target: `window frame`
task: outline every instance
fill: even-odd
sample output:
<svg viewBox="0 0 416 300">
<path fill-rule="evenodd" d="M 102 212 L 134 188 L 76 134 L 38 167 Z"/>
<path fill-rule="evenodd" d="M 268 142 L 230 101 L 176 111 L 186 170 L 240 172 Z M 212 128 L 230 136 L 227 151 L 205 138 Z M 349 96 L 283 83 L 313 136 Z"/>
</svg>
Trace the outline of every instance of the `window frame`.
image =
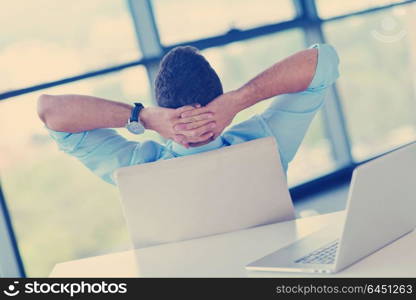
<svg viewBox="0 0 416 300">
<path fill-rule="evenodd" d="M 124 69 L 141 65 L 146 68 L 152 93 L 154 89 L 154 80 L 160 59 L 172 48 L 183 45 L 189 45 L 194 46 L 201 50 L 222 46 L 238 41 L 243 41 L 296 28 L 300 29 L 304 32 L 305 44 L 325 42 L 325 35 L 322 29 L 324 23 L 359 15 L 363 15 L 391 8 L 397 6 L 403 6 L 416 2 L 416 0 L 408 0 L 327 18 L 320 18 L 319 13 L 316 7 L 315 0 L 292 0 L 297 14 L 294 19 L 273 24 L 269 24 L 243 30 L 233 29 L 224 34 L 172 45 L 162 45 L 156 23 L 151 0 L 126 0 L 136 32 L 136 38 L 143 55 L 141 59 L 68 77 L 62 78 L 23 88 L 0 93 L 0 101 L 13 101 L 13 97 L 76 81 L 120 71 Z M 345 121 L 345 117 L 341 104 L 341 97 L 335 84 L 331 90 L 328 99 L 328 103 L 323 109 L 325 133 L 330 141 L 331 149 L 337 168 L 328 174 L 290 188 L 291 195 L 295 201 L 320 190 L 324 185 L 330 187 L 350 180 L 353 171 L 356 166 L 371 159 L 361 162 L 355 162 L 351 154 L 351 145 Z M 25 272 L 13 229 L 12 223 L 0 184 L 0 212 L 3 216 L 0 226 L 0 240 L 5 241 L 4 250 L 0 255 L 0 275 L 11 277 L 25 277 Z M 379 153 L 375 158 L 383 154 Z"/>
<path fill-rule="evenodd" d="M 2 250 L 0 254 L 0 277 L 24 277 L 26 276 L 23 264 L 22 258 L 21 258 L 15 233 L 13 227 L 11 219 L 7 206 L 4 195 L 1 189 L 1 184 L 0 186 L 0 241 L 2 241 Z"/>
</svg>

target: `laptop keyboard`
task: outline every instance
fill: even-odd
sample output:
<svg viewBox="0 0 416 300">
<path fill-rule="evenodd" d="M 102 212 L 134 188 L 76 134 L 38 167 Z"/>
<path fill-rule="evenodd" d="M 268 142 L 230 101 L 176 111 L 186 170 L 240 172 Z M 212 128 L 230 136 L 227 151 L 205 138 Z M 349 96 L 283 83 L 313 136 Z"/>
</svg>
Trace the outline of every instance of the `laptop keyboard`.
<svg viewBox="0 0 416 300">
<path fill-rule="evenodd" d="M 310 264 L 334 264 L 338 246 L 339 242 L 340 241 L 336 240 L 327 245 L 316 250 L 306 255 L 295 261 L 295 263 Z"/>
</svg>

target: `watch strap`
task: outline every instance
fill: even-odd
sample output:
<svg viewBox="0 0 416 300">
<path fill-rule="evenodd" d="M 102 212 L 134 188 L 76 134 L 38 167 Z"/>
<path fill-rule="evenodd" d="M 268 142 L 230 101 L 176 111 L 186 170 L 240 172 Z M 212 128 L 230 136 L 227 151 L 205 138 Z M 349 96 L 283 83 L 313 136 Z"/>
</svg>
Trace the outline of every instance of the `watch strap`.
<svg viewBox="0 0 416 300">
<path fill-rule="evenodd" d="M 141 111 L 144 107 L 141 103 L 136 103 L 138 102 L 134 103 L 134 108 L 133 108 L 131 113 L 130 122 L 139 122 L 139 115 Z"/>
</svg>

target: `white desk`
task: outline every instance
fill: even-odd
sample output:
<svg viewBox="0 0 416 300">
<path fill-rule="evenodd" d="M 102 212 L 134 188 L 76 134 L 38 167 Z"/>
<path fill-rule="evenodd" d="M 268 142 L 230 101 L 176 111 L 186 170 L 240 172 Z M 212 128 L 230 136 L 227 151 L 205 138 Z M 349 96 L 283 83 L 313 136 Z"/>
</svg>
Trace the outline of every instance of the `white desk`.
<svg viewBox="0 0 416 300">
<path fill-rule="evenodd" d="M 248 277 L 299 277 L 305 274 L 245 271 L 244 266 L 250 262 L 272 252 L 296 239 L 296 237 L 304 236 L 317 230 L 328 224 L 343 221 L 343 212 L 329 214 L 300 219 L 294 221 L 274 224 L 213 236 L 181 242 L 122 252 L 67 262 L 57 264 L 50 275 L 52 277 Z M 334 275 L 307 275 L 312 277 L 325 276 L 352 277 L 416 277 L 416 233 L 412 232 L 395 242 L 339 273 Z"/>
</svg>

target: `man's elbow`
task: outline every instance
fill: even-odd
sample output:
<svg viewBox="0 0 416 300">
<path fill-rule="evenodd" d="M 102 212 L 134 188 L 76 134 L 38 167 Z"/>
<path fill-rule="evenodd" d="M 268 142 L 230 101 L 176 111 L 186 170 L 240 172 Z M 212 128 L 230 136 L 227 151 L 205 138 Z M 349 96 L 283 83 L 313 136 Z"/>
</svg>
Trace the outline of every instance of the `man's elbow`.
<svg viewBox="0 0 416 300">
<path fill-rule="evenodd" d="M 48 99 L 47 100 L 48 96 L 49 95 L 44 94 L 40 95 L 37 101 L 37 112 L 39 117 L 42 121 L 42 122 L 46 124 L 47 113 Z"/>
<path fill-rule="evenodd" d="M 324 57 L 325 63 L 323 63 L 324 71 L 326 75 L 326 80 L 327 85 L 331 85 L 332 84 L 338 79 L 339 75 L 339 64 L 340 60 L 337 52 L 335 48 L 329 44 L 325 44 L 320 46 L 323 48 L 321 49 L 322 53 L 321 53 Z"/>
<path fill-rule="evenodd" d="M 63 126 L 59 120 L 58 115 L 59 114 L 57 105 L 55 97 L 51 95 L 43 94 L 39 96 L 37 104 L 37 112 L 39 117 L 46 126 L 50 129 L 57 131 L 61 131 Z"/>
<path fill-rule="evenodd" d="M 320 89 L 327 88 L 333 84 L 337 80 L 339 76 L 339 58 L 336 49 L 330 45 L 326 44 L 321 44 L 319 48 L 318 54 L 318 58 L 315 73 L 311 83 L 310 82 L 309 88 L 316 88 Z"/>
</svg>

